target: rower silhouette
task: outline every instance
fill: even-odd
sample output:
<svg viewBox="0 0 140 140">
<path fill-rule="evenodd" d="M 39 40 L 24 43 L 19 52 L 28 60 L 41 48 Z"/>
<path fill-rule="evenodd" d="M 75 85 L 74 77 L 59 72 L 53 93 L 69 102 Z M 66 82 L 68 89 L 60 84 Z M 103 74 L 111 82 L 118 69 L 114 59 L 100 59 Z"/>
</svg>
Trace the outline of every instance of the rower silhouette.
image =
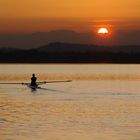
<svg viewBox="0 0 140 140">
<path fill-rule="evenodd" d="M 35 77 L 35 74 L 32 74 L 31 81 L 31 86 L 37 86 L 36 80 L 38 79 Z"/>
</svg>

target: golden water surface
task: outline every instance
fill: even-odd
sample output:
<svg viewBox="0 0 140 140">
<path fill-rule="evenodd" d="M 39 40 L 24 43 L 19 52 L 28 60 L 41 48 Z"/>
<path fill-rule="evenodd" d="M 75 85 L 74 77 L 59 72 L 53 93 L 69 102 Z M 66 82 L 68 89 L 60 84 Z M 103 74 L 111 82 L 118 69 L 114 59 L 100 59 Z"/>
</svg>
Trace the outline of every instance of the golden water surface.
<svg viewBox="0 0 140 140">
<path fill-rule="evenodd" d="M 106 79 L 102 78 L 94 79 L 90 80 L 82 78 L 82 80 L 75 80 L 70 83 L 58 83 L 52 84 L 42 85 L 42 89 L 40 89 L 33 91 L 22 85 L 0 85 L 0 140 L 139 140 L 140 138 L 140 83 L 139 79 L 131 78 L 131 71 L 127 70 L 128 65 L 125 71 L 115 72 L 119 78 L 121 74 L 129 74 L 130 77 L 123 79 L 118 78 L 112 79 L 108 78 Z M 140 68 L 134 64 L 133 69 L 136 71 L 132 71 L 132 75 L 140 73 L 134 69 Z M 101 73 L 99 69 L 99 71 L 87 72 L 87 74 L 95 75 Z M 113 74 L 114 71 L 109 71 L 109 67 L 105 74 Z M 18 72 L 19 76 L 24 77 L 24 72 Z M 72 74 L 77 74 L 77 70 L 75 73 L 74 70 Z M 28 74 L 27 68 L 25 75 Z M 20 80 L 14 79 L 15 82 Z M 65 75 L 67 72 L 66 70 L 64 71 Z M 15 71 L 12 72 L 11 75 L 15 73 Z M 84 73 L 80 73 L 86 75 L 85 70 Z M 55 74 L 55 71 L 51 72 Z M 120 65 L 120 70 L 122 69 Z M 45 73 L 41 71 L 40 73 Z M 60 73 L 61 75 L 64 73 Z"/>
</svg>

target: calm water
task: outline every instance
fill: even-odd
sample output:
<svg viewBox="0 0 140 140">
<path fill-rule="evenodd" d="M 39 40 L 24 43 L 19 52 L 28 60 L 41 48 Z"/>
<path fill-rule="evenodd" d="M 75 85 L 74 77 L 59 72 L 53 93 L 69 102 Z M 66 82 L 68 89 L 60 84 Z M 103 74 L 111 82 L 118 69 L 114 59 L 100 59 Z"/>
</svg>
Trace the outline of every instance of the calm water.
<svg viewBox="0 0 140 140">
<path fill-rule="evenodd" d="M 0 82 L 14 81 L 20 82 L 29 81 L 32 72 L 36 72 L 39 80 L 50 80 L 73 79 L 73 82 L 69 83 L 59 83 L 43 85 L 43 89 L 39 89 L 36 91 L 32 91 L 26 87 L 21 85 L 0 85 L 0 140 L 73 140 L 140 140 L 140 69 L 140 65 L 9 65 L 5 65 L 0 65 Z"/>
</svg>

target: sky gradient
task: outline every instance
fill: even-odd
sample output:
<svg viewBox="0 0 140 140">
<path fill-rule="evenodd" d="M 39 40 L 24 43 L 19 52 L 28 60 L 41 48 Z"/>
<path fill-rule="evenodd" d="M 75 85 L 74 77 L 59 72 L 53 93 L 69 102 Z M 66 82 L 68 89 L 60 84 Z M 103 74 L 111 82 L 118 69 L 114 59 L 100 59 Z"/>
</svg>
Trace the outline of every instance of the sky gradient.
<svg viewBox="0 0 140 140">
<path fill-rule="evenodd" d="M 127 33 L 133 33 L 140 31 L 140 0 L 101 0 L 103 1 L 95 0 L 88 0 L 84 1 L 78 0 L 25 0 L 0 0 L 0 34 L 2 35 L 7 34 L 11 34 L 41 32 L 46 32 L 54 30 L 60 30 L 64 29 L 71 30 L 79 32 L 91 32 L 95 33 L 101 27 L 105 27 L 109 28 L 113 36 L 117 31 Z"/>
<path fill-rule="evenodd" d="M 92 27 L 103 25 L 113 26 L 117 28 L 122 28 L 124 27 L 130 30 L 130 27 L 135 29 L 139 28 L 140 10 L 139 11 L 140 4 L 139 0 L 112 0 L 101 0 L 103 1 L 95 0 L 88 0 L 84 1 L 78 0 L 38 0 L 0 0 L 0 16 L 1 20 L 0 25 L 0 32 L 27 32 L 42 31 L 46 31 L 53 30 L 61 28 L 65 28 L 81 30 L 92 30 Z"/>
</svg>

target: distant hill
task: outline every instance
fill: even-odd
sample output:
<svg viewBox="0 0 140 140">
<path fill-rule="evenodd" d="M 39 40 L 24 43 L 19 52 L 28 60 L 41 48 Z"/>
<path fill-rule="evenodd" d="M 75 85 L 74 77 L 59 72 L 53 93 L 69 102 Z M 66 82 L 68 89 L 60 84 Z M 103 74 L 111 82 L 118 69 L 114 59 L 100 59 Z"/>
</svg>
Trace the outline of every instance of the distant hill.
<svg viewBox="0 0 140 140">
<path fill-rule="evenodd" d="M 51 43 L 47 45 L 45 45 L 41 47 L 37 48 L 37 50 L 41 52 L 41 51 L 46 52 L 48 52 L 53 53 L 51 52 L 60 53 L 75 52 L 77 53 L 84 52 L 98 51 L 99 49 L 100 51 L 103 50 L 102 51 L 106 49 L 103 47 L 101 48 L 103 49 L 99 48 L 100 47 L 95 45 L 79 44 L 66 43 L 54 42 L 56 43 Z"/>
<path fill-rule="evenodd" d="M 9 52 L 13 52 L 21 50 L 22 49 L 15 48 L 11 48 L 5 47 L 7 48 L 2 47 L 4 48 L 0 48 L 0 52 L 7 52 L 5 53 Z"/>
<path fill-rule="evenodd" d="M 74 44 L 87 44 L 106 45 L 110 46 L 113 45 L 119 46 L 122 45 L 124 46 L 129 45 L 131 46 L 136 45 L 140 45 L 140 31 L 130 31 L 132 32 L 117 31 L 109 38 L 104 40 L 99 37 L 95 32 L 78 32 L 70 30 L 53 30 L 55 31 L 42 32 L 38 32 L 27 34 L 22 34 L 0 35 L 0 48 L 4 48 L 2 47 L 9 48 L 18 48 L 27 49 L 36 48 L 40 46 L 46 46 L 46 45 L 51 43 L 52 42 L 64 42 Z M 137 50 L 137 47 L 136 48 Z"/>
<path fill-rule="evenodd" d="M 44 52 L 48 52 L 53 53 L 51 52 L 59 53 L 74 52 L 78 53 L 85 52 L 105 52 L 103 51 L 110 52 L 123 52 L 132 53 L 136 53 L 140 52 L 140 46 L 134 46 L 136 45 L 132 46 L 100 46 L 94 45 L 82 44 L 78 44 L 66 43 L 54 42 L 56 43 L 51 43 L 47 45 L 42 46 L 36 49 L 37 50 L 41 52 L 41 51 Z"/>
<path fill-rule="evenodd" d="M 101 46 L 90 44 L 91 45 L 87 44 L 70 43 L 56 42 L 52 42 L 54 43 L 50 43 L 36 48 L 31 48 L 24 50 L 25 49 L 15 48 L 4 48 L 6 47 L 0 48 L 1 53 L 2 52 L 8 52 L 25 51 L 34 51 L 50 53 L 73 53 L 71 52 L 80 53 L 87 53 L 91 52 L 89 53 L 98 52 L 117 52 L 134 53 L 139 53 L 140 51 L 140 46 L 133 45 L 131 46 Z"/>
<path fill-rule="evenodd" d="M 25 50 L 23 49 L 5 48 L 1 48 L 0 51 L 0 63 L 140 63 L 140 46 L 109 46 L 101 46 L 82 44 L 78 44 L 66 43 L 54 42 L 56 43 L 51 43 L 47 45 L 44 45 L 40 47 L 32 49 Z"/>
<path fill-rule="evenodd" d="M 85 44 L 92 41 L 91 36 L 89 33 L 80 33 L 70 30 L 54 30 L 56 31 L 42 32 L 37 32 L 30 34 L 26 34 L 8 35 L 0 35 L 0 47 L 17 48 L 27 49 L 34 48 L 48 44 L 52 42 L 60 42 L 77 43 Z"/>
<path fill-rule="evenodd" d="M 80 53 L 87 53 L 91 52 L 89 53 L 98 52 L 117 52 L 134 53 L 139 53 L 140 51 L 140 46 L 133 45 L 131 46 L 101 46 L 90 44 L 91 45 L 87 44 L 70 43 L 56 42 L 52 42 L 54 43 L 50 43 L 36 48 L 31 48 L 24 50 L 25 49 L 15 48 L 4 48 L 6 47 L 0 48 L 1 53 L 2 52 L 8 52 L 25 51 L 34 51 L 50 53 L 73 53 L 71 52 Z"/>
</svg>

